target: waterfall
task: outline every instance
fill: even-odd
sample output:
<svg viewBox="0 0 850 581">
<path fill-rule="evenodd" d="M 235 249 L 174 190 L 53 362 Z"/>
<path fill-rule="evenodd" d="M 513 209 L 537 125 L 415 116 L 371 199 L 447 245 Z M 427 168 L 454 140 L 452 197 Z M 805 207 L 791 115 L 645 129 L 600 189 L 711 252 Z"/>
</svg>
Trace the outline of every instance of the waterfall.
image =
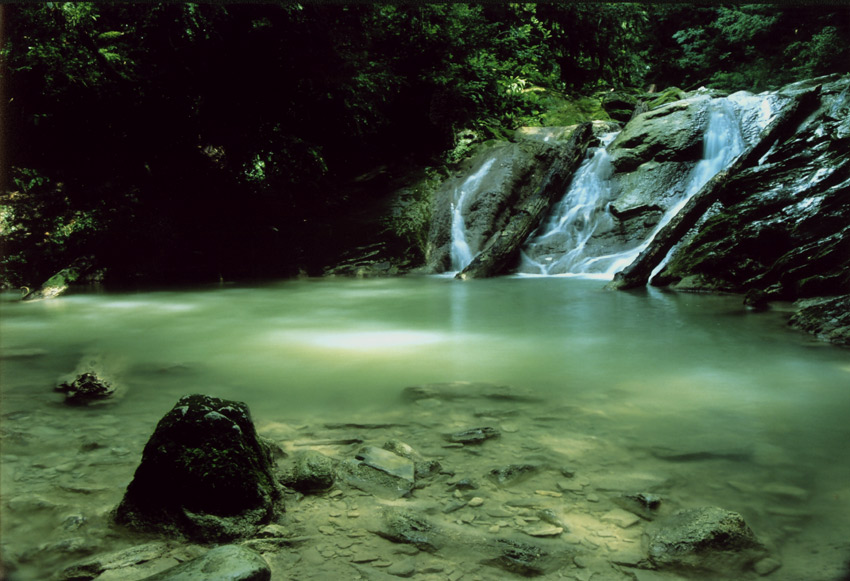
<svg viewBox="0 0 850 581">
<path fill-rule="evenodd" d="M 614 140 L 618 132 L 602 135 L 600 147 L 588 150 L 587 157 L 577 171 L 566 194 L 556 206 L 544 226 L 522 250 L 520 272 L 545 275 L 578 272 L 584 259 L 583 254 L 586 243 L 598 229 L 612 225 L 613 219 L 605 210 L 611 196 L 611 175 L 613 170 L 606 147 Z"/>
<path fill-rule="evenodd" d="M 612 201 L 611 164 L 605 147 L 617 134 L 606 135 L 602 147 L 590 152 L 588 158 L 577 172 L 566 194 L 543 229 L 538 231 L 522 250 L 522 266 L 518 272 L 529 274 L 566 274 L 608 279 L 631 263 L 652 241 L 658 233 L 714 175 L 726 167 L 744 151 L 745 143 L 733 101 L 725 98 L 718 98 L 710 102 L 708 124 L 703 139 L 703 157 L 690 173 L 682 194 L 672 200 L 667 210 L 643 242 L 631 248 L 609 253 L 593 254 L 587 246 L 592 236 L 610 231 L 614 226 L 614 218 L 608 209 L 608 203 Z"/>
<path fill-rule="evenodd" d="M 454 192 L 451 207 L 452 222 L 451 227 L 451 270 L 457 272 L 463 270 L 472 260 L 478 250 L 473 251 L 467 239 L 467 230 L 464 215 L 471 194 L 477 190 L 482 180 L 496 159 L 491 158 L 479 168 L 477 172 L 468 177 Z"/>
</svg>

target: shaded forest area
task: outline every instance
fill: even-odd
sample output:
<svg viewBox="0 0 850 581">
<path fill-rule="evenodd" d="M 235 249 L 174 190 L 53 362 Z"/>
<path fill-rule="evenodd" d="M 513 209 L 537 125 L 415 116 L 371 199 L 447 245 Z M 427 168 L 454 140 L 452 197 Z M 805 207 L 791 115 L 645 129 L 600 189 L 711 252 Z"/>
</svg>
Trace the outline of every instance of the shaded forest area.
<svg viewBox="0 0 850 581">
<path fill-rule="evenodd" d="M 469 140 L 504 139 L 519 125 L 564 125 L 608 116 L 603 101 L 611 93 L 641 99 L 673 87 L 760 91 L 802 78 L 849 70 L 850 7 L 802 5 L 582 4 L 117 4 L 48 2 L 36 4 L 0 4 L 0 119 L 3 123 L 0 162 L 2 282 L 6 288 L 37 284 L 81 256 L 94 256 L 100 278 L 112 282 L 177 282 L 288 276 L 301 272 L 318 274 L 350 241 L 336 219 L 370 203 L 388 184 L 397 168 L 431 167 L 436 175 L 461 157 Z"/>
</svg>

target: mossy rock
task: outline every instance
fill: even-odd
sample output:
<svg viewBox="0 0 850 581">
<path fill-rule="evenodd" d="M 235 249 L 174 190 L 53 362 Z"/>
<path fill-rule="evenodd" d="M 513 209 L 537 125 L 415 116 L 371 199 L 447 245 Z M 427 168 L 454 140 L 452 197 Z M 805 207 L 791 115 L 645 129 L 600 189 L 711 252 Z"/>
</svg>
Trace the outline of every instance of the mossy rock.
<svg viewBox="0 0 850 581">
<path fill-rule="evenodd" d="M 268 523 L 282 507 L 280 489 L 273 472 L 269 450 L 259 441 L 247 407 L 244 403 L 225 400 L 203 395 L 190 395 L 182 398 L 160 421 L 144 449 L 141 462 L 115 514 L 116 521 L 134 529 L 181 535 L 204 542 L 216 542 L 249 536 L 260 525 Z"/>
<path fill-rule="evenodd" d="M 686 92 L 676 87 L 670 87 L 657 94 L 650 95 L 651 99 L 648 103 L 649 110 L 680 100 L 685 99 L 687 96 Z"/>
</svg>

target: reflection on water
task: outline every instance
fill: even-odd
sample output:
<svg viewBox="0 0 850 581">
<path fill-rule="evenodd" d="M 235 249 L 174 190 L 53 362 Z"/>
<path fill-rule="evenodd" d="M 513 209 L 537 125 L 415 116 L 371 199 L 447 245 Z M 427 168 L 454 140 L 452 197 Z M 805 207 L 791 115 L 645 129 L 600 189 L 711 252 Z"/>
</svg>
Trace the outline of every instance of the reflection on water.
<svg viewBox="0 0 850 581">
<path fill-rule="evenodd" d="M 805 534 L 846 537 L 850 494 L 850 453 L 848 449 L 850 402 L 850 354 L 788 331 L 781 311 L 756 314 L 744 311 L 739 297 L 665 293 L 656 289 L 628 293 L 603 291 L 598 281 L 564 278 L 515 278 L 461 281 L 446 278 L 288 281 L 254 288 L 225 287 L 196 290 L 71 296 L 27 305 L 7 299 L 2 304 L 2 364 L 3 466 L 2 477 L 3 543 L 15 534 L 14 552 L 56 534 L 56 514 L 27 509 L 26 495 L 36 490 L 43 498 L 57 493 L 51 479 L 69 476 L 106 489 L 101 517 L 119 500 L 153 426 L 182 394 L 198 392 L 247 402 L 258 425 L 397 410 L 400 389 L 415 384 L 458 381 L 479 381 L 514 385 L 540 392 L 554 406 L 571 405 L 594 411 L 586 430 L 637 453 L 629 460 L 639 465 L 649 450 L 661 454 L 705 450 L 734 458 L 740 449 L 782 483 L 806 489 L 808 502 L 800 507 L 812 516 Z M 120 401 L 94 409 L 66 408 L 51 390 L 56 378 L 73 370 L 80 359 L 93 353 L 109 360 L 126 391 Z M 75 463 L 83 439 L 106 440 L 111 469 L 95 477 Z M 723 498 L 723 493 L 693 474 L 693 494 Z M 539 435 L 540 441 L 559 440 L 558 430 Z"/>
</svg>

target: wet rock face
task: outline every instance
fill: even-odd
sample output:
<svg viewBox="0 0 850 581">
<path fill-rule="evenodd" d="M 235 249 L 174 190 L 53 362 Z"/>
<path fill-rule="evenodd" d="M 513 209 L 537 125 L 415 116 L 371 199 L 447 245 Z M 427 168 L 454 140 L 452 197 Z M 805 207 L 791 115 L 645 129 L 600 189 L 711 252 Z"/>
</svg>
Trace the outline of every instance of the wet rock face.
<svg viewBox="0 0 850 581">
<path fill-rule="evenodd" d="M 706 111 L 710 97 L 706 95 L 685 100 L 677 101 L 636 116 L 623 130 L 611 144 L 612 164 L 618 172 L 627 172 L 636 169 L 642 164 L 649 161 L 661 162 L 668 161 L 697 161 L 701 156 L 702 138 L 707 118 Z"/>
<path fill-rule="evenodd" d="M 850 142 L 846 136 L 850 107 L 847 97 L 850 77 L 826 79 L 822 86 L 819 108 L 796 132 L 773 148 L 759 165 L 730 178 L 730 190 L 736 194 L 724 204 L 717 204 L 659 275 L 655 284 L 670 284 L 682 290 L 764 291 L 769 299 L 791 300 L 809 297 L 850 293 Z M 793 85 L 783 90 L 789 94 L 807 87 Z"/>
<path fill-rule="evenodd" d="M 143 452 L 142 460 L 115 514 L 117 522 L 138 529 L 181 534 L 203 541 L 217 541 L 243 537 L 252 533 L 258 525 L 267 523 L 282 506 L 278 502 L 281 495 L 272 470 L 270 455 L 258 439 L 246 404 L 202 395 L 191 395 L 184 397 L 161 419 Z"/>
<path fill-rule="evenodd" d="M 510 209 L 533 194 L 542 182 L 548 169 L 563 150 L 563 143 L 550 144 L 541 142 L 524 141 L 520 143 L 500 143 L 490 147 L 482 147 L 455 176 L 446 180 L 434 196 L 431 226 L 426 254 L 427 270 L 434 272 L 442 272 L 450 268 L 452 213 L 452 206 L 458 196 L 458 191 L 466 185 L 468 177 L 490 162 L 490 167 L 481 181 L 465 199 L 463 212 L 469 245 L 474 254 L 483 248 L 489 238 L 503 229 L 508 222 Z"/>
<path fill-rule="evenodd" d="M 650 562 L 658 568 L 709 571 L 727 574 L 736 570 L 743 571 L 764 556 L 765 550 L 740 514 L 716 507 L 705 507 L 679 511 L 670 517 L 657 522 L 649 537 L 648 552 Z"/>
<path fill-rule="evenodd" d="M 836 344 L 850 347 L 850 294 L 842 296 L 803 300 L 798 303 L 799 310 L 788 323 L 793 327 L 810 333 Z"/>
</svg>

